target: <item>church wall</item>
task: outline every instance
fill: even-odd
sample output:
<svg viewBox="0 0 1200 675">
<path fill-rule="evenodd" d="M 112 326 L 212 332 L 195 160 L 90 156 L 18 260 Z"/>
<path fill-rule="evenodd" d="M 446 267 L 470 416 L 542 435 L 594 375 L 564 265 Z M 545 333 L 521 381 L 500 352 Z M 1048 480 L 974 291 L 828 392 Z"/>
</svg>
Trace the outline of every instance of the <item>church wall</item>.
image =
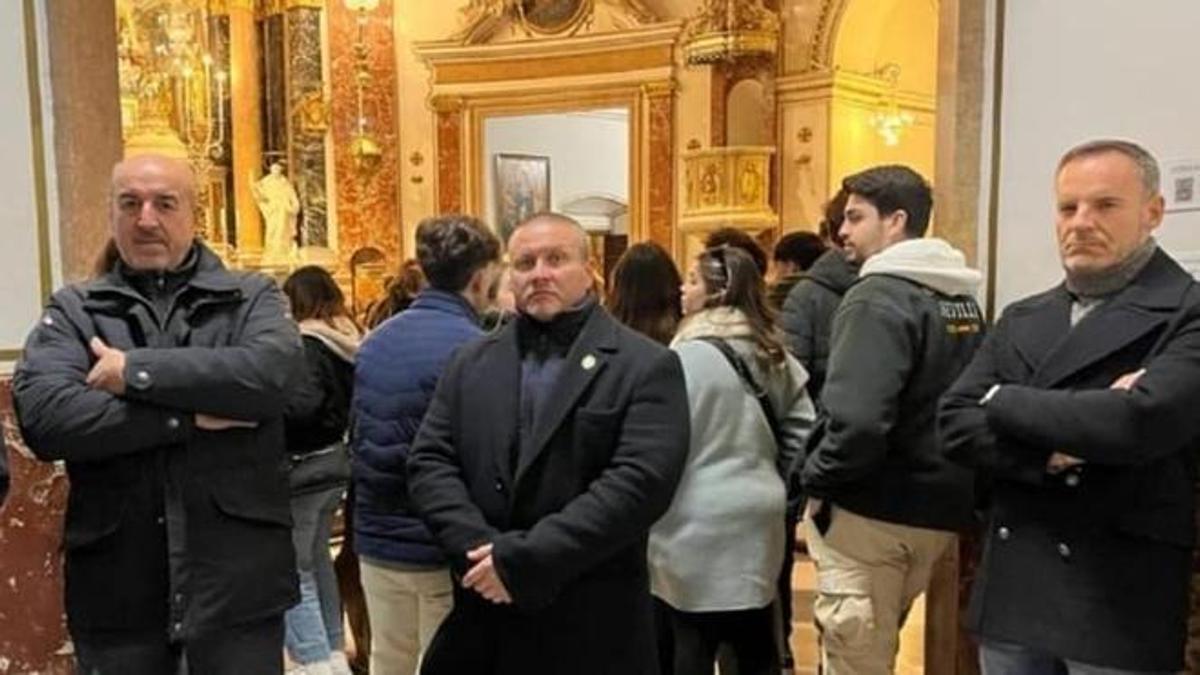
<svg viewBox="0 0 1200 675">
<path fill-rule="evenodd" d="M 29 46 L 37 54 L 38 38 L 26 30 L 25 2 L 0 3 L 0 90 L 9 94 L 0 125 L 0 147 L 4 148 L 8 161 L 0 164 L 0 239 L 4 244 L 0 249 L 0 297 L 4 298 L 3 310 L 0 314 L 0 360 L 10 365 L 34 321 L 53 282 L 52 256 L 49 248 L 52 226 L 45 164 L 48 160 L 42 134 L 50 120 L 46 98 L 40 94 L 49 89 L 37 70 L 29 71 L 45 58 L 39 54 L 32 65 L 27 59 Z"/>
<path fill-rule="evenodd" d="M 1200 23 L 1200 4 L 1190 0 L 1165 0 L 1148 5 L 1117 0 L 1057 0 L 1053 2 L 1006 2 L 1004 25 L 1003 74 L 999 128 L 997 247 L 995 253 L 995 299 L 997 308 L 1057 283 L 1062 277 L 1053 236 L 1053 175 L 1059 156 L 1072 145 L 1096 137 L 1123 137 L 1143 143 L 1161 162 L 1178 159 L 1200 159 L 1200 137 L 1196 125 L 1196 111 L 1200 109 L 1200 89 L 1195 85 L 1200 49 L 1193 32 Z M 1166 249 L 1177 255 L 1200 253 L 1200 211 L 1168 214 L 1157 235 Z M 991 175 L 992 165 L 985 159 L 985 175 Z"/>
</svg>

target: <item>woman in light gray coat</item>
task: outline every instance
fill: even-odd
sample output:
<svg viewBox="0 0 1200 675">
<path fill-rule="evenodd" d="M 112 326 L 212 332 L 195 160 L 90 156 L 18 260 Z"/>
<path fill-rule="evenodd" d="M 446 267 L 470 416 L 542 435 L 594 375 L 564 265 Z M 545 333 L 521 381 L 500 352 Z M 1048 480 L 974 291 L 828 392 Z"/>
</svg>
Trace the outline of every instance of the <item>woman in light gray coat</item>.
<svg viewBox="0 0 1200 675">
<path fill-rule="evenodd" d="M 683 365 L 691 416 L 691 443 L 688 462 L 669 511 L 651 530 L 648 550 L 653 594 L 669 607 L 673 638 L 674 675 L 711 674 L 717 646 L 727 642 L 737 657 L 739 675 L 779 674 L 780 668 L 771 608 L 785 554 L 785 484 L 781 476 L 805 441 L 816 417 L 805 387 L 808 376 L 801 365 L 786 352 L 775 333 L 773 317 L 765 301 L 763 284 L 750 257 L 738 249 L 722 247 L 702 252 L 681 288 L 685 319 L 672 345 Z M 765 393 L 767 406 L 755 395 Z"/>
</svg>

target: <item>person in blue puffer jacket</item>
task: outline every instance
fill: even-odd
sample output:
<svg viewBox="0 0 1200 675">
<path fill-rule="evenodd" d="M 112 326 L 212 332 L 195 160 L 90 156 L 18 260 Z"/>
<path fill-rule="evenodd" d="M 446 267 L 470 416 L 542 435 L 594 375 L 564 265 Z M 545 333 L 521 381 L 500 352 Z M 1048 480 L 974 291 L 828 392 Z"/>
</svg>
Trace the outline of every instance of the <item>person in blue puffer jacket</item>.
<svg viewBox="0 0 1200 675">
<path fill-rule="evenodd" d="M 468 216 L 452 215 L 425 219 L 416 232 L 417 257 L 429 283 L 408 308 L 377 327 L 359 349 L 355 373 L 352 445 L 354 500 L 353 543 L 360 560 L 361 576 L 372 633 L 370 673 L 384 675 L 413 675 L 422 652 L 452 605 L 452 580 L 441 549 L 409 504 L 405 468 L 409 450 L 446 362 L 457 347 L 482 335 L 477 318 L 494 300 L 499 279 L 501 242 L 484 223 Z"/>
</svg>

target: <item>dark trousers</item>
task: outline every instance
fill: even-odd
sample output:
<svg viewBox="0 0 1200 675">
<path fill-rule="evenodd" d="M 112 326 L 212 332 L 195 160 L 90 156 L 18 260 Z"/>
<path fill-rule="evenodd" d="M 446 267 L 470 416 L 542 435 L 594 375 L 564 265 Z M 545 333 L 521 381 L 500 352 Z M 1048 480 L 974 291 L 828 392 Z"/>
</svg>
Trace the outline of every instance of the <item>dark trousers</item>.
<svg viewBox="0 0 1200 675">
<path fill-rule="evenodd" d="M 284 633 L 282 615 L 265 620 L 219 630 L 181 643 L 167 641 L 165 632 L 73 635 L 79 675 L 280 675 L 283 670 L 282 648 Z"/>
<path fill-rule="evenodd" d="M 728 643 L 739 675 L 779 675 L 781 671 L 775 635 L 774 607 L 769 606 L 758 609 L 717 612 L 683 612 L 667 606 L 671 619 L 671 639 L 673 643 L 673 675 L 712 675 L 718 647 Z"/>
</svg>

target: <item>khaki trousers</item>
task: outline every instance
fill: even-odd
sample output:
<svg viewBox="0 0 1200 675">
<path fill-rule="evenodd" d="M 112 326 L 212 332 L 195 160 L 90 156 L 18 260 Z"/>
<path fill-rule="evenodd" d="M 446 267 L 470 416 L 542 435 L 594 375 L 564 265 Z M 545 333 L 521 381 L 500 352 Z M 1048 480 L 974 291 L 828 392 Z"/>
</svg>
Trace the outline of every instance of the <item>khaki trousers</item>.
<svg viewBox="0 0 1200 675">
<path fill-rule="evenodd" d="M 424 571 L 400 571 L 372 564 L 365 560 L 360 560 L 361 577 L 372 634 L 370 669 L 371 675 L 415 675 L 422 655 L 442 621 L 452 608 L 452 582 L 448 569 Z"/>
<path fill-rule="evenodd" d="M 899 632 L 915 599 L 926 590 L 935 562 L 955 540 L 954 533 L 896 524 L 864 517 L 833 505 L 831 523 L 823 537 L 807 517 L 804 522 L 807 545 L 817 570 L 817 590 L 813 613 L 821 631 L 821 650 L 824 675 L 889 675 L 893 672 L 899 641 Z"/>
</svg>

